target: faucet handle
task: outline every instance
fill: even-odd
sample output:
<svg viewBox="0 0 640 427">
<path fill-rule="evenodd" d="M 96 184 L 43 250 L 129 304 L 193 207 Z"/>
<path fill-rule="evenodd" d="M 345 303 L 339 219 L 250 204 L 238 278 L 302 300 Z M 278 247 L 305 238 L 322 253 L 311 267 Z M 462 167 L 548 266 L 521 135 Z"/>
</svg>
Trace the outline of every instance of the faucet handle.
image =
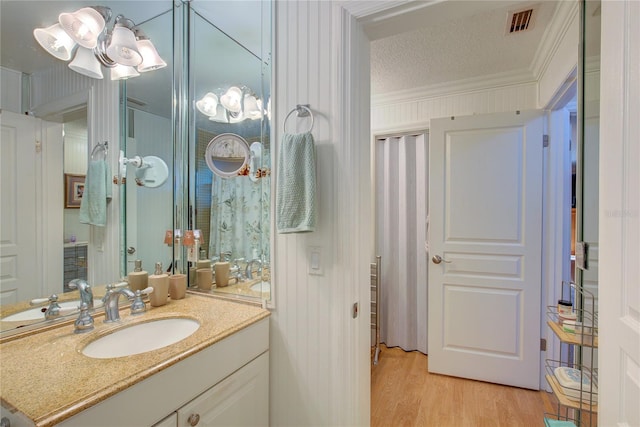
<svg viewBox="0 0 640 427">
<path fill-rule="evenodd" d="M 83 302 L 80 306 L 80 313 L 78 317 L 74 323 L 74 333 L 78 334 L 88 332 L 94 329 L 94 320 L 89 311 L 89 307 L 87 303 Z"/>
<path fill-rule="evenodd" d="M 148 287 L 143 290 L 135 290 L 135 297 L 133 302 L 131 306 L 131 315 L 140 314 L 146 312 L 146 307 L 145 303 L 142 298 L 143 295 L 148 295 L 154 291 L 154 287 Z"/>
<path fill-rule="evenodd" d="M 53 302 L 57 301 L 58 297 L 56 294 L 52 294 L 50 297 L 42 298 L 38 298 L 30 300 L 30 304 L 31 306 L 40 305 L 49 302 Z"/>
</svg>

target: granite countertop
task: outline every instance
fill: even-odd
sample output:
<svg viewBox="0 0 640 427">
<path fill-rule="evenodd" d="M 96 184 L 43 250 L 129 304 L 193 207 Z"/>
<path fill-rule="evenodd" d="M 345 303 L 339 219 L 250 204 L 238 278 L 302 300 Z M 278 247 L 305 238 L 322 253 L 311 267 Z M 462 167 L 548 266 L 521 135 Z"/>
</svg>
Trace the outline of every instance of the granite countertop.
<svg viewBox="0 0 640 427">
<path fill-rule="evenodd" d="M 205 295 L 189 293 L 182 300 L 169 300 L 166 305 L 159 307 L 148 307 L 146 314 L 131 316 L 127 308 L 121 309 L 121 322 L 114 324 L 103 324 L 104 312 L 94 315 L 95 329 L 85 334 L 75 334 L 73 325 L 65 325 L 42 332 L 35 333 L 0 344 L 0 393 L 2 405 L 9 410 L 18 410 L 38 426 L 49 426 L 54 425 L 153 375 L 268 316 L 270 312 L 255 305 L 225 300 Z M 125 326 L 157 319 L 176 317 L 191 318 L 201 323 L 199 329 L 188 337 L 176 343 L 157 350 L 130 356 L 110 359 L 96 359 L 85 356 L 80 351 L 93 340 Z"/>
</svg>

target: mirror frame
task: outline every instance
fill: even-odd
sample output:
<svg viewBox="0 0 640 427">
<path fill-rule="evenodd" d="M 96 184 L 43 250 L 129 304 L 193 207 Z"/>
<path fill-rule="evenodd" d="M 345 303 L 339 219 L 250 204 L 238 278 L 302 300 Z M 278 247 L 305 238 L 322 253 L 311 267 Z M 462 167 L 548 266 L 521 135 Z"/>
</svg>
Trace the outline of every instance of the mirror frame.
<svg viewBox="0 0 640 427">
<path fill-rule="evenodd" d="M 217 175 L 224 178 L 232 178 L 239 175 L 243 175 L 243 171 L 245 171 L 249 165 L 252 154 L 248 143 L 242 136 L 232 133 L 224 133 L 216 136 L 210 140 L 205 151 L 205 161 L 210 170 Z M 243 158 L 243 162 L 238 168 L 231 171 L 223 170 L 220 165 L 220 162 L 225 163 L 224 157 L 214 155 L 216 149 L 225 144 L 231 143 L 233 142 L 237 143 L 245 155 L 242 157 L 227 157 L 230 159 L 238 159 L 238 161 L 234 161 L 234 163 L 239 163 L 239 159 Z"/>
</svg>

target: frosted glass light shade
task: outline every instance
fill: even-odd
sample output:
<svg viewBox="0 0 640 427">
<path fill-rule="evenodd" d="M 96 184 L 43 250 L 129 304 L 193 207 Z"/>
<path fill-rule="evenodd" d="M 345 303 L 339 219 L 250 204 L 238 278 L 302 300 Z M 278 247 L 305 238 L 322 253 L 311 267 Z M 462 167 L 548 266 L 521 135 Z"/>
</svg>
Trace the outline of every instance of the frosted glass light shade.
<svg viewBox="0 0 640 427">
<path fill-rule="evenodd" d="M 204 97 L 196 102 L 196 106 L 200 112 L 210 117 L 213 117 L 217 115 L 218 97 L 214 93 L 208 92 Z"/>
<path fill-rule="evenodd" d="M 145 72 L 159 69 L 167 66 L 166 62 L 160 57 L 155 47 L 150 40 L 146 39 L 137 40 L 137 44 L 138 50 L 142 57 L 142 62 L 138 65 L 137 70 L 140 72 Z"/>
<path fill-rule="evenodd" d="M 136 77 L 140 75 L 134 67 L 119 64 L 110 70 L 110 80 L 124 80 L 129 78 Z"/>
<path fill-rule="evenodd" d="M 72 56 L 72 51 L 76 44 L 73 40 L 62 28 L 59 23 L 53 25 L 44 29 L 38 28 L 33 31 L 34 36 L 36 40 L 48 53 L 61 60 L 66 61 L 70 60 Z"/>
<path fill-rule="evenodd" d="M 101 70 L 101 66 L 91 49 L 86 48 L 79 46 L 74 57 L 73 61 L 69 64 L 69 68 L 79 73 L 95 79 L 103 79 L 103 75 Z"/>
<path fill-rule="evenodd" d="M 244 98 L 244 116 L 249 119 L 256 120 L 260 119 L 263 115 L 263 111 L 262 100 L 256 98 L 255 96 L 247 94 Z"/>
<path fill-rule="evenodd" d="M 123 26 L 116 26 L 113 30 L 110 43 L 106 51 L 107 56 L 121 65 L 136 66 L 142 62 L 142 56 L 139 52 L 134 33 L 129 29 Z"/>
<path fill-rule="evenodd" d="M 71 13 L 63 13 L 59 15 L 59 23 L 66 33 L 77 43 L 83 47 L 91 49 L 96 46 L 98 36 L 105 27 L 105 20 L 101 13 L 90 7 L 86 7 Z"/>
<path fill-rule="evenodd" d="M 242 106 L 242 90 L 237 87 L 233 86 L 228 89 L 226 93 L 220 97 L 220 102 L 225 108 L 231 112 L 236 113 L 240 113 Z"/>
</svg>

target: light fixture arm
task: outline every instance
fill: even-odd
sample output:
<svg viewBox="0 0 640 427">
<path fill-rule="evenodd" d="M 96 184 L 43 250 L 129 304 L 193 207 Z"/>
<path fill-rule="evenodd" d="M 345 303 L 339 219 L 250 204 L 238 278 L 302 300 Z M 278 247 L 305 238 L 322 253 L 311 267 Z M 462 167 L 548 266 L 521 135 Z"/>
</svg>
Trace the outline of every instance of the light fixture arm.
<svg viewBox="0 0 640 427">
<path fill-rule="evenodd" d="M 97 11 L 101 14 L 105 21 L 105 24 L 109 23 L 111 19 L 112 15 L 112 11 L 109 7 L 101 6 L 89 6 L 93 9 Z"/>
</svg>

